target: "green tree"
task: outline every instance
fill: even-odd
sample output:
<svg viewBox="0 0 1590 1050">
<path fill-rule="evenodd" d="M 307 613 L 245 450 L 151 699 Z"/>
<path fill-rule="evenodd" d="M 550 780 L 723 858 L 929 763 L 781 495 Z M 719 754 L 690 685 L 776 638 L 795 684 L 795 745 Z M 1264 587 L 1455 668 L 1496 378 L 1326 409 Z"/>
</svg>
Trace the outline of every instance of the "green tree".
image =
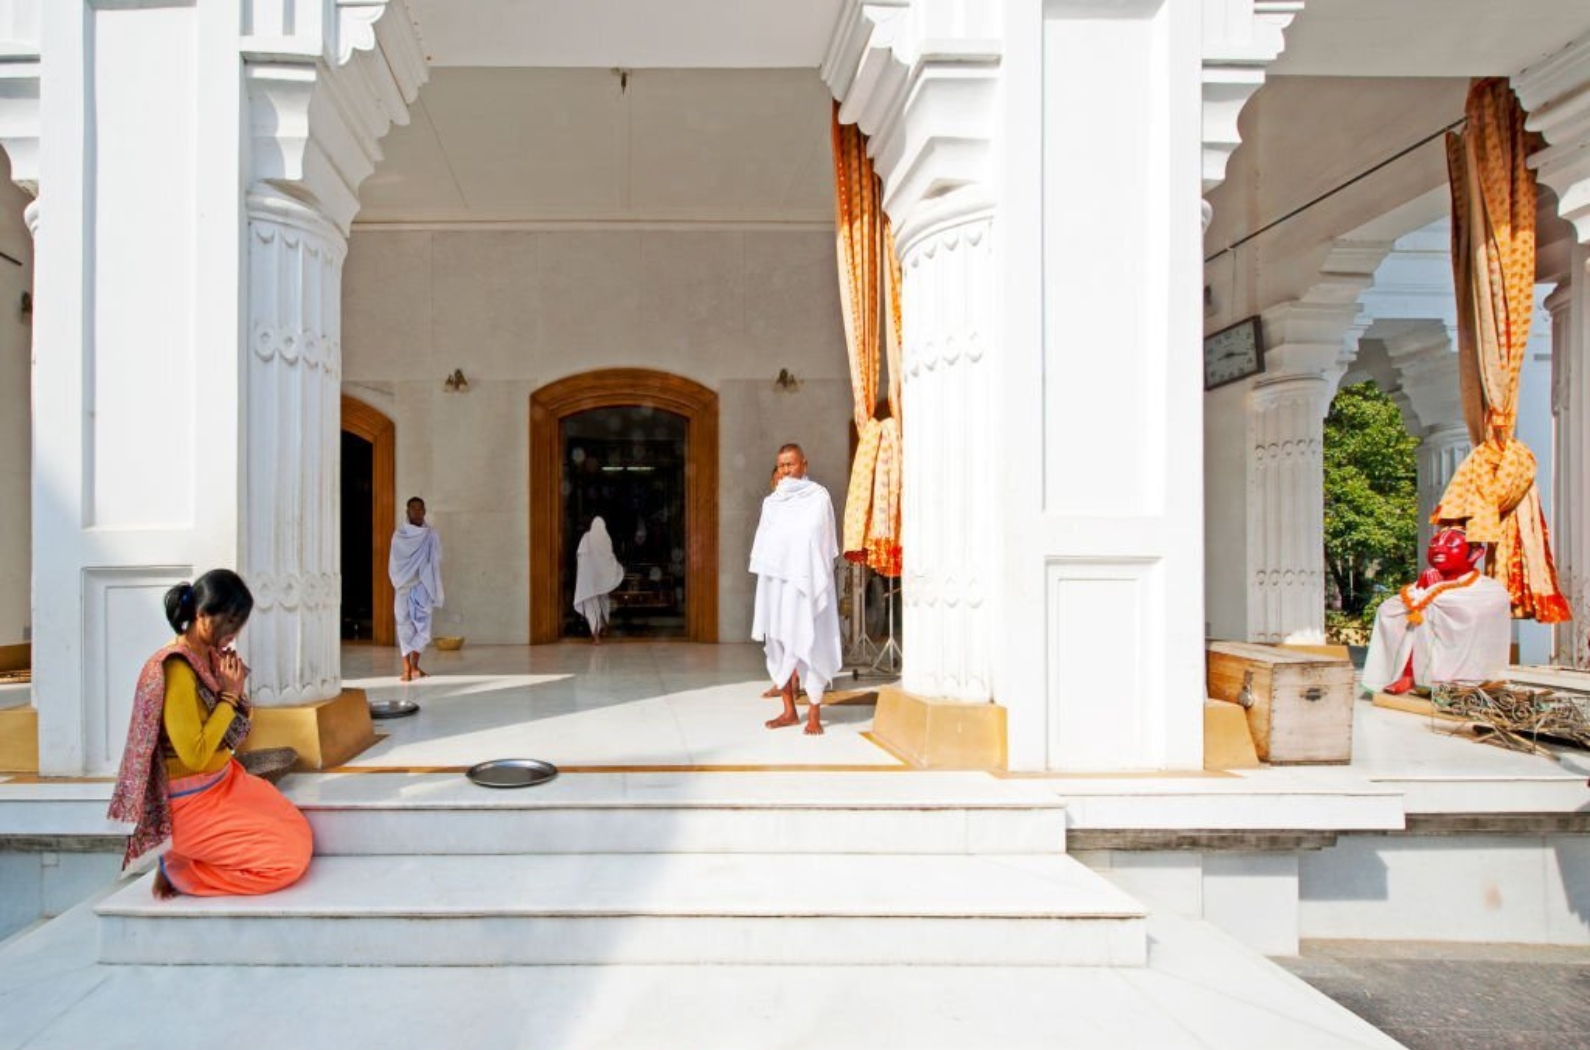
<svg viewBox="0 0 1590 1050">
<path fill-rule="evenodd" d="M 1377 597 L 1415 576 L 1417 563 L 1417 534 L 1416 439 L 1407 433 L 1395 403 L 1368 382 L 1342 388 L 1334 400 L 1324 428 L 1325 562 L 1344 614 L 1361 619 Z"/>
</svg>

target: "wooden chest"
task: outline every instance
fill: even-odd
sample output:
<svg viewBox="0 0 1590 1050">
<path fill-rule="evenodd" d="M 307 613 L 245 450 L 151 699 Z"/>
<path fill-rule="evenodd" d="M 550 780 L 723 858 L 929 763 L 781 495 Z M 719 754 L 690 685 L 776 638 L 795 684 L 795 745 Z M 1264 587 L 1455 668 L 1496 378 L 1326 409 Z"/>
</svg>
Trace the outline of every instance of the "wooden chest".
<svg viewBox="0 0 1590 1050">
<path fill-rule="evenodd" d="M 1353 715 L 1353 666 L 1346 660 L 1266 645 L 1235 642 L 1209 642 L 1207 656 L 1207 690 L 1210 698 L 1243 705 L 1259 758 L 1272 764 L 1344 764 L 1350 762 Z"/>
</svg>

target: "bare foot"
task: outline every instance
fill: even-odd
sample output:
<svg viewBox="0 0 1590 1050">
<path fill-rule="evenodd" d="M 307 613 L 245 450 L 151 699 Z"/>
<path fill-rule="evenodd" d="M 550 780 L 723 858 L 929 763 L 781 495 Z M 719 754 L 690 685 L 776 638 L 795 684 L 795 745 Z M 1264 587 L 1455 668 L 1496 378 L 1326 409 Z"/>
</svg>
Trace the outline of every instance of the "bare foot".
<svg viewBox="0 0 1590 1050">
<path fill-rule="evenodd" d="M 408 682 L 412 680 L 412 674 L 406 669 L 400 676 L 400 681 L 404 682 Z"/>
<path fill-rule="evenodd" d="M 428 672 L 423 671 L 416 663 L 413 669 L 413 677 L 418 678 L 429 677 Z"/>
<path fill-rule="evenodd" d="M 776 685 L 770 687 L 761 694 L 761 698 L 778 698 L 781 694 L 780 688 Z"/>
<path fill-rule="evenodd" d="M 177 896 L 178 892 L 167 877 L 163 869 L 157 868 L 152 890 L 153 895 L 156 899 L 165 900 L 171 899 Z"/>
<path fill-rule="evenodd" d="M 814 704 L 810 708 L 809 714 L 804 731 L 806 735 L 823 735 L 825 731 L 820 721 L 819 706 Z"/>
<path fill-rule="evenodd" d="M 766 722 L 766 727 L 770 729 L 775 729 L 797 724 L 801 721 L 798 716 L 792 713 L 786 713 Z"/>
</svg>

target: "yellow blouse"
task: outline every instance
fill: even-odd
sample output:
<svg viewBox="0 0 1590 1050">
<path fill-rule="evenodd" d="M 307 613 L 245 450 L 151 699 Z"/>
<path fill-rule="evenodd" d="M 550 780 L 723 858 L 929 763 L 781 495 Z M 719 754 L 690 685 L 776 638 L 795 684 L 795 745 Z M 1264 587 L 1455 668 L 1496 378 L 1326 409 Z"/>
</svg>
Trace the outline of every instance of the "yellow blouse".
<svg viewBox="0 0 1590 1050">
<path fill-rule="evenodd" d="M 181 657 L 173 655 L 164 660 L 165 688 L 163 724 L 169 748 L 166 756 L 167 774 L 171 779 L 222 770 L 233 753 L 221 743 L 238 712 L 229 701 L 218 701 L 212 711 L 207 711 L 199 695 L 197 677 L 190 664 Z"/>
</svg>

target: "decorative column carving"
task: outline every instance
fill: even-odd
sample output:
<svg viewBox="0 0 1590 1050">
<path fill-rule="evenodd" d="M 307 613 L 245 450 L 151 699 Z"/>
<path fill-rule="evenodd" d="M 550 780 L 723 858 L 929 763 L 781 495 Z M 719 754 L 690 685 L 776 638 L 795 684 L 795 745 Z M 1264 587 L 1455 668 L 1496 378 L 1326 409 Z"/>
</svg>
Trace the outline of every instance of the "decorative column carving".
<svg viewBox="0 0 1590 1050">
<path fill-rule="evenodd" d="M 1250 440 L 1249 563 L 1252 582 L 1249 593 L 1250 638 L 1259 642 L 1317 644 L 1324 642 L 1323 464 L 1323 421 L 1336 387 L 1335 379 L 1321 374 L 1293 374 L 1264 379 L 1255 384 L 1250 401 Z"/>
<path fill-rule="evenodd" d="M 998 458 L 993 427 L 987 425 L 994 410 L 989 336 L 996 322 L 992 210 L 984 207 L 920 229 L 899 244 L 903 273 L 904 370 L 902 414 L 905 430 L 904 519 L 910 527 L 904 547 L 904 632 L 908 642 L 903 682 L 905 689 L 924 695 L 983 701 L 992 698 L 990 601 L 992 562 L 997 541 L 993 464 Z"/>
<path fill-rule="evenodd" d="M 340 553 L 340 288 L 347 240 L 338 227 L 309 205 L 259 184 L 248 195 L 248 348 L 245 387 L 242 544 L 238 565 L 255 592 L 256 608 L 247 634 L 255 700 L 264 705 L 305 702 L 334 696 L 340 687 L 338 616 L 341 598 Z"/>
</svg>

